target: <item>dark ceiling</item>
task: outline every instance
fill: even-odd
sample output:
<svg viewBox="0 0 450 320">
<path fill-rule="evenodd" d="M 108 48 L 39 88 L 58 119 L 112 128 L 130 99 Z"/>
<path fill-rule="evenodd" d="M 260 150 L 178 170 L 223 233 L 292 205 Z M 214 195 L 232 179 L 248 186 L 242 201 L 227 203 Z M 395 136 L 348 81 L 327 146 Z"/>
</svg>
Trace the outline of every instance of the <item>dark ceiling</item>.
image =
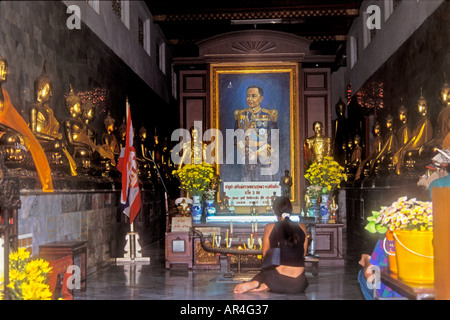
<svg viewBox="0 0 450 320">
<path fill-rule="evenodd" d="M 160 26 L 173 50 L 175 57 L 195 57 L 199 54 L 196 42 L 223 33 L 257 28 L 287 32 L 304 37 L 312 41 L 310 50 L 317 54 L 336 55 L 338 61 L 345 57 L 345 45 L 348 32 L 355 17 L 359 16 L 359 9 L 363 0 L 299 0 L 295 1 L 283 0 L 257 0 L 243 1 L 231 0 L 219 1 L 211 0 L 207 3 L 198 1 L 145 0 L 153 16 L 153 21 Z"/>
</svg>

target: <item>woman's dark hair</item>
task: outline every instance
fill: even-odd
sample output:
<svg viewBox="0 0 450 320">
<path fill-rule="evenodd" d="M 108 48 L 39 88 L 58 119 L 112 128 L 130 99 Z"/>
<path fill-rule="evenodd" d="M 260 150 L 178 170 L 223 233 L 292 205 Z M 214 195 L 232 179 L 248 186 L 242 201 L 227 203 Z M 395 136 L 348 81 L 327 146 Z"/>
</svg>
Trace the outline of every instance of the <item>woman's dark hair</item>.
<svg viewBox="0 0 450 320">
<path fill-rule="evenodd" d="M 281 223 L 283 230 L 284 237 L 284 241 L 285 245 L 291 247 L 298 244 L 299 240 L 300 240 L 298 234 L 294 232 L 294 228 L 295 224 L 287 216 Z M 274 201 L 273 206 L 274 212 L 276 216 L 281 217 L 283 213 L 287 213 L 291 214 L 293 209 L 290 199 L 284 196 L 280 196 L 282 197 L 277 197 Z"/>
</svg>

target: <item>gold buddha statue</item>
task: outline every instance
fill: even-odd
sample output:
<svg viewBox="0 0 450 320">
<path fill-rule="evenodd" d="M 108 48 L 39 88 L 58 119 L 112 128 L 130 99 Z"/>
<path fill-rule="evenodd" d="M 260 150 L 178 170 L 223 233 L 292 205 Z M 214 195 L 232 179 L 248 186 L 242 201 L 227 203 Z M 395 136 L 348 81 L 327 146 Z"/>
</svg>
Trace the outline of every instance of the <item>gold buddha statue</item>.
<svg viewBox="0 0 450 320">
<path fill-rule="evenodd" d="M 403 166 L 406 165 L 410 169 L 414 169 L 416 160 L 421 154 L 421 148 L 432 139 L 433 135 L 433 130 L 431 122 L 428 118 L 428 109 L 427 102 L 422 93 L 417 104 L 417 110 L 421 117 L 412 133 L 410 138 L 406 144 L 398 150 L 393 159 L 393 163 L 396 167 L 397 174 L 401 175 L 403 172 Z M 407 161 L 404 160 L 407 156 Z"/>
<path fill-rule="evenodd" d="M 326 156 L 332 156 L 331 149 L 331 138 L 324 136 L 323 131 L 324 127 L 321 121 L 315 121 L 313 124 L 315 135 L 311 137 L 306 139 L 304 143 L 304 152 L 305 162 L 307 169 L 312 163 L 316 162 L 321 163 Z"/>
<path fill-rule="evenodd" d="M 191 127 L 189 131 L 191 135 L 191 140 L 183 144 L 182 149 L 183 150 L 179 167 L 180 169 L 185 164 L 201 164 L 207 159 L 206 155 L 206 151 L 207 145 L 199 140 L 199 130 L 195 127 Z"/>
<path fill-rule="evenodd" d="M 437 122 L 438 124 L 438 138 L 440 143 L 440 147 L 446 149 L 450 149 L 450 86 L 445 76 L 444 84 L 440 92 L 440 99 L 443 106 L 444 107 L 439 114 Z"/>
<path fill-rule="evenodd" d="M 109 162 L 105 163 L 106 167 L 109 167 L 109 163 L 113 166 L 116 166 L 115 156 L 109 145 L 105 144 L 97 144 L 97 134 L 95 130 L 90 123 L 94 122 L 96 115 L 96 107 L 92 100 L 88 99 L 82 106 L 82 118 L 85 122 L 87 134 L 94 144 L 96 146 L 92 149 L 99 154 L 103 162 Z"/>
<path fill-rule="evenodd" d="M 127 127 L 125 120 L 125 118 L 124 117 L 122 124 L 120 125 L 118 129 L 119 139 L 119 147 L 121 151 L 124 147 L 125 148 L 126 141 Z"/>
<path fill-rule="evenodd" d="M 19 132 L 8 126 L 6 120 L 3 115 L 0 124 L 0 147 L 1 145 L 4 152 L 4 160 L 8 162 L 17 163 L 21 163 L 25 160 L 26 154 L 25 148 L 19 147 L 24 144 L 23 139 Z M 0 116 L 6 108 L 5 105 L 5 98 L 4 89 L 1 89 L 1 84 L 7 80 L 8 72 L 8 66 L 7 61 L 4 57 L 0 57 Z M 15 113 L 19 114 L 18 113 L 14 108 Z"/>
<path fill-rule="evenodd" d="M 109 146 L 110 149 L 114 154 L 116 162 L 120 154 L 120 146 L 115 134 L 115 119 L 111 117 L 110 112 L 108 112 L 108 114 L 104 121 L 104 123 L 106 131 L 102 136 L 102 140 L 103 144 Z"/>
<path fill-rule="evenodd" d="M 151 179 L 152 173 L 153 161 L 148 157 L 147 136 L 147 129 L 142 125 L 138 133 L 139 134 L 139 138 L 136 155 L 136 159 L 138 163 L 138 167 L 139 175 L 142 179 Z"/>
<path fill-rule="evenodd" d="M 64 156 L 67 160 L 72 176 L 76 176 L 77 174 L 75 162 L 67 150 L 62 139 L 62 134 L 60 131 L 60 125 L 54 114 L 53 109 L 49 106 L 49 102 L 52 96 L 52 82 L 46 74 L 45 62 L 42 73 L 35 81 L 34 86 L 35 101 L 30 109 L 30 128 L 46 153 L 49 160 L 52 165 L 61 165 L 65 163 Z"/>
<path fill-rule="evenodd" d="M 345 117 L 346 108 L 346 104 L 340 98 L 338 102 L 335 107 L 337 118 L 333 123 L 333 136 L 332 141 L 333 145 L 332 149 L 335 160 L 342 165 L 346 164 L 345 163 L 345 149 L 342 148 L 343 144 L 345 146 L 347 142 L 348 134 L 348 125 L 347 120 Z"/>
<path fill-rule="evenodd" d="M 8 92 L 2 87 L 2 83 L 7 80 L 8 70 L 7 60 L 0 56 L 0 146 L 6 149 L 6 162 L 10 161 L 14 161 L 22 162 L 26 156 L 26 151 L 30 152 L 44 192 L 53 192 L 53 185 L 49 163 L 41 146 L 23 118 L 12 105 Z"/>
<path fill-rule="evenodd" d="M 82 102 L 80 97 L 75 94 L 71 85 L 70 86 L 70 90 L 68 95 L 65 100 L 66 107 L 70 114 L 71 118 L 64 121 L 64 128 L 68 144 L 71 149 L 72 155 L 76 162 L 80 162 L 82 168 L 87 169 L 92 168 L 91 155 L 92 155 L 91 146 L 94 144 L 88 136 L 85 125 L 82 119 Z"/>
<path fill-rule="evenodd" d="M 87 170 L 93 169 L 93 153 L 97 152 L 100 156 L 102 158 L 111 160 L 111 164 L 115 165 L 114 155 L 108 146 L 102 145 L 102 146 L 95 144 L 95 131 L 89 126 L 89 122 L 93 120 L 95 115 L 93 104 L 88 102 L 82 105 L 81 100 L 74 92 L 70 85 L 70 91 L 66 99 L 66 106 L 71 116 L 72 117 L 64 122 L 64 128 L 66 135 L 68 144 L 72 149 L 72 154 L 75 161 L 81 162 L 81 167 Z"/>
<path fill-rule="evenodd" d="M 82 109 L 82 113 L 81 118 L 85 124 L 86 130 L 86 132 L 90 140 L 91 139 L 95 144 L 97 143 L 96 138 L 96 132 L 94 128 L 90 125 L 94 122 L 96 113 L 96 107 L 94 103 L 93 103 L 91 99 L 88 99 L 84 104 L 83 102 L 81 109 Z"/>
<path fill-rule="evenodd" d="M 402 103 L 398 111 L 398 118 L 400 122 L 400 127 L 397 131 L 397 137 L 398 147 L 401 148 L 408 142 L 411 136 L 411 131 L 408 122 L 408 112 L 406 108 Z"/>
<path fill-rule="evenodd" d="M 172 168 L 171 155 L 172 149 L 171 151 L 170 146 L 167 135 L 166 137 L 165 135 L 162 150 L 162 156 L 161 160 L 164 165 L 168 168 Z"/>
<path fill-rule="evenodd" d="M 382 164 L 387 162 L 392 163 L 389 161 L 398 149 L 398 143 L 394 130 L 393 117 L 389 113 L 386 117 L 386 124 L 385 122 L 387 132 L 383 140 L 383 145 L 380 151 L 373 161 L 371 162 L 370 173 L 377 175 Z"/>
<path fill-rule="evenodd" d="M 366 177 L 370 175 L 370 168 L 372 167 L 372 163 L 374 162 L 376 157 L 380 152 L 383 144 L 383 140 L 381 136 L 381 128 L 380 123 L 376 122 L 373 127 L 372 133 L 374 138 L 370 150 L 369 155 L 361 162 L 355 177 L 355 181 L 363 177 L 362 176 Z"/>
<path fill-rule="evenodd" d="M 162 164 L 162 152 L 160 143 L 159 138 L 159 136 L 157 132 L 157 128 L 155 128 L 155 131 L 153 137 L 152 155 L 152 156 L 154 160 L 158 165 Z"/>
<path fill-rule="evenodd" d="M 357 172 L 359 167 L 360 167 L 362 160 L 362 154 L 361 137 L 357 134 L 356 134 L 353 140 L 349 140 L 347 145 L 347 149 L 349 154 L 348 163 L 346 167 L 346 172 L 349 178 L 348 179 L 349 181 L 355 178 Z"/>
<path fill-rule="evenodd" d="M 281 178 L 280 182 L 281 190 L 281 194 L 286 197 L 290 198 L 291 196 L 291 188 L 293 184 L 293 182 L 292 178 L 289 174 L 289 170 L 285 170 L 285 175 L 282 177 Z"/>
</svg>

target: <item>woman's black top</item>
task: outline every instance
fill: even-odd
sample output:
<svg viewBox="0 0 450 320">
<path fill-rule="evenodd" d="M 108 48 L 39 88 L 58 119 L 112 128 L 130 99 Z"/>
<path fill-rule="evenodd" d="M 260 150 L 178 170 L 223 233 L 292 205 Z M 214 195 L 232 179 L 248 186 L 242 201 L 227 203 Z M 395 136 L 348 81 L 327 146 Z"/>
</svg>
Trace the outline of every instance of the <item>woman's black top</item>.
<svg viewBox="0 0 450 320">
<path fill-rule="evenodd" d="M 306 236 L 304 232 L 297 223 L 290 223 L 291 228 L 293 228 L 294 232 L 298 234 L 299 242 L 291 247 L 285 245 L 283 228 L 281 224 L 285 222 L 278 221 L 274 226 L 269 237 L 270 244 L 270 248 L 278 247 L 278 240 L 279 238 L 280 248 L 281 248 L 280 261 L 281 265 L 291 266 L 298 267 L 304 267 L 304 244 Z M 276 234 L 278 229 L 278 235 Z"/>
</svg>

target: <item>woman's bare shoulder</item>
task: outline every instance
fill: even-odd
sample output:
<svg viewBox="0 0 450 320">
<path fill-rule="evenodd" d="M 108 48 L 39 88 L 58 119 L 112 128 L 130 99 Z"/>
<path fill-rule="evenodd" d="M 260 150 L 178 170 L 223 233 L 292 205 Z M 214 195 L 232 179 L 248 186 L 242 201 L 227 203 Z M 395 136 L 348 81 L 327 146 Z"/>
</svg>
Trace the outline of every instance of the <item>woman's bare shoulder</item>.
<svg viewBox="0 0 450 320">
<path fill-rule="evenodd" d="M 298 224 L 302 230 L 306 233 L 307 229 L 305 224 L 301 223 L 298 223 Z"/>
<path fill-rule="evenodd" d="M 268 231 L 272 230 L 275 224 L 273 223 L 268 223 L 267 225 L 266 223 L 265 230 Z"/>
</svg>

